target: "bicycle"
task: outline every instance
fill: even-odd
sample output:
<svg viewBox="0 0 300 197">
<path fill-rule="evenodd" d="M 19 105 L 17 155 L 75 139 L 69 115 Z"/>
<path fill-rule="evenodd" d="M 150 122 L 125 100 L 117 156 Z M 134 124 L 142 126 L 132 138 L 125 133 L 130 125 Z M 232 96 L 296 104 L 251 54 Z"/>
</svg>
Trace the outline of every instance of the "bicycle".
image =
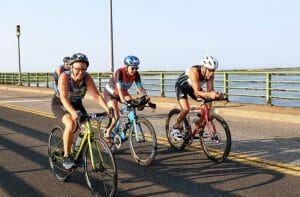
<svg viewBox="0 0 300 197">
<path fill-rule="evenodd" d="M 102 138 L 94 137 L 94 133 L 92 129 L 92 121 L 96 121 L 98 123 L 102 123 L 109 115 L 105 112 L 101 113 L 92 113 L 81 115 L 78 121 L 76 131 L 80 128 L 84 129 L 84 133 L 80 132 L 76 138 L 82 138 L 80 143 L 77 148 L 73 142 L 71 153 L 73 155 L 76 167 L 69 170 L 66 170 L 63 166 L 63 157 L 64 153 L 63 140 L 63 134 L 64 130 L 59 126 L 54 126 L 51 130 L 48 142 L 48 153 L 51 170 L 60 181 L 66 181 L 70 175 L 74 172 L 77 167 L 82 167 L 84 168 L 86 181 L 93 195 L 110 196 L 114 196 L 117 188 L 117 169 L 114 157 L 108 145 Z M 111 124 L 111 117 L 109 119 L 107 127 Z M 84 120 L 85 124 L 81 124 Z"/>
<path fill-rule="evenodd" d="M 166 135 L 168 139 L 169 144 L 175 149 L 181 151 L 188 145 L 192 144 L 195 137 L 198 132 L 199 134 L 200 144 L 204 152 L 208 158 L 217 163 L 221 163 L 226 159 L 230 152 L 231 146 L 231 134 L 228 125 L 224 119 L 219 115 L 214 113 L 210 113 L 209 106 L 208 104 L 212 102 L 212 101 L 227 100 L 227 98 L 221 99 L 210 99 L 200 98 L 196 100 L 202 103 L 199 107 L 192 108 L 186 118 L 181 122 L 180 129 L 183 139 L 182 141 L 176 139 L 171 136 L 171 132 L 172 128 L 175 123 L 177 116 L 180 112 L 180 109 L 173 109 L 168 113 L 168 117 L 166 121 Z M 198 111 L 197 117 L 191 121 L 191 111 Z"/>
<path fill-rule="evenodd" d="M 124 125 L 120 118 L 115 125 L 111 133 L 111 138 L 112 142 L 111 149 L 113 153 L 118 149 L 120 149 L 122 145 L 127 139 L 127 133 L 129 133 L 129 145 L 131 154 L 135 162 L 141 165 L 150 165 L 153 161 L 156 155 L 157 149 L 157 140 L 155 131 L 150 121 L 144 117 L 138 116 L 136 110 L 142 111 L 146 106 L 156 110 L 156 104 L 150 102 L 150 98 L 145 97 L 147 96 L 142 96 L 142 97 L 134 99 L 128 103 L 127 111 L 120 110 L 121 113 L 127 113 L 127 121 Z M 102 139 L 104 136 L 104 131 L 101 134 Z"/>
</svg>

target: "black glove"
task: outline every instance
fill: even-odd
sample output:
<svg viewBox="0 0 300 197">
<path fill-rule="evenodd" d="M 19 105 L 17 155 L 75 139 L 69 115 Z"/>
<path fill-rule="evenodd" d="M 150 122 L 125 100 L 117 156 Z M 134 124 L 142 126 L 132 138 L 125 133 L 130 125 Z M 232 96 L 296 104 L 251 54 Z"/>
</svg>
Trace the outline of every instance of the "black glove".
<svg viewBox="0 0 300 197">
<path fill-rule="evenodd" d="M 113 118 L 114 116 L 114 110 L 111 106 L 109 109 L 109 113 L 108 114 L 109 118 Z"/>
</svg>

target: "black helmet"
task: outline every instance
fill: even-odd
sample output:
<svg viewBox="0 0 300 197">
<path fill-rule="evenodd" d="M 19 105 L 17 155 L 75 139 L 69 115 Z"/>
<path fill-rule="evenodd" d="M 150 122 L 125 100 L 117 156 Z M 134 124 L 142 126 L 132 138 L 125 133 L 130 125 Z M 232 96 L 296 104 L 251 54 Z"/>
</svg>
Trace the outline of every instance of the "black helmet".
<svg viewBox="0 0 300 197">
<path fill-rule="evenodd" d="M 77 53 L 75 54 L 70 58 L 69 63 L 71 65 L 76 62 L 85 62 L 87 64 L 87 68 L 89 66 L 89 62 L 88 59 L 85 54 L 81 53 Z"/>
<path fill-rule="evenodd" d="M 69 63 L 68 62 L 70 59 L 71 58 L 67 56 L 63 58 L 63 62 L 65 63 Z"/>
</svg>

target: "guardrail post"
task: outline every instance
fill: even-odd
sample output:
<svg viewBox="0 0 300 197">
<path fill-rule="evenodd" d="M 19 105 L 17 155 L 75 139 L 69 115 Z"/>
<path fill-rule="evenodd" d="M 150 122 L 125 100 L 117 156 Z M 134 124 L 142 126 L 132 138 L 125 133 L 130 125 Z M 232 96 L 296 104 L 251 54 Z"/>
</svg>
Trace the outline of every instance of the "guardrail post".
<svg viewBox="0 0 300 197">
<path fill-rule="evenodd" d="M 30 86 L 30 73 L 27 73 L 27 85 Z"/>
<path fill-rule="evenodd" d="M 5 71 L 4 82 L 6 85 L 7 83 L 7 73 Z"/>
<path fill-rule="evenodd" d="M 97 74 L 98 82 L 98 91 L 101 92 L 101 73 L 98 72 Z"/>
<path fill-rule="evenodd" d="M 226 95 L 229 101 L 229 95 L 228 92 L 229 94 L 229 89 L 228 82 L 229 84 L 228 80 L 229 82 L 228 77 L 228 73 L 224 72 L 224 90 L 223 90 L 225 95 Z"/>
<path fill-rule="evenodd" d="M 160 90 L 160 93 L 162 97 L 165 97 L 165 83 L 164 72 L 161 72 L 160 75 L 160 83 L 161 81 L 160 88 L 161 86 Z"/>
<path fill-rule="evenodd" d="M 14 73 L 12 73 L 11 82 L 12 85 L 14 85 Z"/>
<path fill-rule="evenodd" d="M 46 73 L 46 87 L 49 88 L 49 73 Z"/>
<path fill-rule="evenodd" d="M 266 104 L 268 105 L 272 105 L 272 99 L 271 90 L 271 86 L 272 74 L 270 73 L 266 73 Z"/>
<path fill-rule="evenodd" d="M 36 73 L 36 79 L 35 77 L 36 83 L 36 87 L 39 87 L 38 77 L 38 73 Z"/>
<path fill-rule="evenodd" d="M 19 80 L 18 85 L 22 85 L 22 74 L 20 73 L 18 73 L 18 82 Z"/>
</svg>

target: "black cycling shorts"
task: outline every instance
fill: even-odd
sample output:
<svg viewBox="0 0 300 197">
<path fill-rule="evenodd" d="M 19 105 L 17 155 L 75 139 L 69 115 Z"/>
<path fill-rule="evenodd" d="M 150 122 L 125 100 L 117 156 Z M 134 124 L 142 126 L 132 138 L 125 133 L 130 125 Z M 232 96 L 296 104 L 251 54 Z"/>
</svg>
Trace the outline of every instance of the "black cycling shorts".
<svg viewBox="0 0 300 197">
<path fill-rule="evenodd" d="M 182 85 L 181 86 L 179 82 L 176 82 L 175 87 L 175 89 L 177 100 L 183 99 L 187 99 L 189 94 L 192 99 L 197 100 L 196 95 L 195 97 L 194 91 L 192 87 L 186 84 Z"/>
<path fill-rule="evenodd" d="M 62 119 L 63 116 L 68 113 L 61 102 L 60 98 L 54 95 L 52 99 L 51 104 L 52 111 L 56 118 Z M 74 108 L 76 111 L 80 111 L 83 114 L 87 114 L 87 112 L 85 108 L 83 107 L 82 102 L 71 102 L 71 104 Z"/>
</svg>

